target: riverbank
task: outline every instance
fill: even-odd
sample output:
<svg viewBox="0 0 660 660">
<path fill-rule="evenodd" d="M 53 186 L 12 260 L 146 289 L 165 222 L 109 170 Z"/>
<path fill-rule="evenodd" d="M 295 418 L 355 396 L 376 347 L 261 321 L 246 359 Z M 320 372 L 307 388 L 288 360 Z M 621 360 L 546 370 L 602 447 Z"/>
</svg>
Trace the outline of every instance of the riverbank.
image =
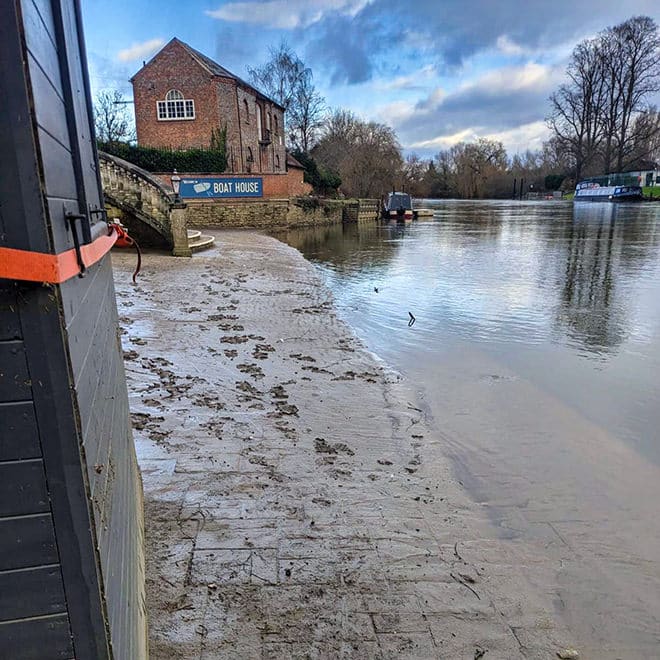
<svg viewBox="0 0 660 660">
<path fill-rule="evenodd" d="M 248 232 L 217 232 L 216 247 L 187 260 L 147 253 L 136 287 L 129 282 L 134 260 L 130 252 L 113 254 L 135 439 L 144 481 L 151 658 L 461 658 L 548 658 L 570 645 L 566 631 L 557 625 L 542 587 L 557 568 L 538 546 L 497 539 L 479 506 L 470 500 L 452 474 L 444 451 L 448 439 L 424 417 L 406 384 L 368 353 L 334 311 L 331 298 L 312 267 L 299 253 L 271 238 Z"/>
</svg>

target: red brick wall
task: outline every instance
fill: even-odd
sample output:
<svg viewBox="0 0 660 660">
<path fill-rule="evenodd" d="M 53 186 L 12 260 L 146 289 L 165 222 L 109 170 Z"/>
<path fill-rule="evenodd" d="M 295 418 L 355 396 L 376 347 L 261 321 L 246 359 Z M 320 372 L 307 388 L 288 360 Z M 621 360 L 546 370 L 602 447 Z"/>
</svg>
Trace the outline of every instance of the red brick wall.
<svg viewBox="0 0 660 660">
<path fill-rule="evenodd" d="M 284 115 L 281 109 L 259 96 L 248 86 L 233 79 L 212 75 L 192 57 L 180 43 L 173 41 L 168 44 L 144 67 L 133 78 L 135 110 L 138 144 L 146 146 L 180 148 L 209 147 L 212 129 L 220 129 L 227 125 L 227 172 L 276 173 L 285 171 Z M 194 99 L 196 119 L 157 120 L 157 102 L 163 100 L 170 89 L 178 89 L 186 99 Z M 271 143 L 264 145 L 259 143 L 257 114 L 259 110 L 262 117 L 263 136 L 267 127 L 267 114 L 271 116 Z M 248 148 L 252 154 L 252 162 L 248 162 Z M 247 113 L 243 102 L 247 101 Z"/>
<path fill-rule="evenodd" d="M 241 175 L 242 178 L 250 178 L 259 177 L 263 178 L 263 198 L 235 198 L 246 202 L 257 201 L 265 199 L 285 199 L 290 197 L 305 196 L 311 192 L 311 186 L 303 181 L 303 170 L 292 169 L 282 174 L 270 174 L 266 173 Z M 214 178 L 221 176 L 226 176 L 226 174 L 209 174 L 203 175 L 192 173 L 179 173 L 182 178 L 188 177 L 197 179 Z M 154 175 L 165 185 L 171 188 L 171 173 L 159 173 Z M 220 202 L 227 197 L 215 200 Z"/>
<path fill-rule="evenodd" d="M 133 83 L 137 136 L 138 144 L 146 146 L 180 148 L 193 147 L 206 147 L 210 146 L 211 130 L 220 126 L 221 119 L 218 110 L 217 93 L 213 84 L 213 76 L 196 62 L 184 48 L 176 42 L 170 42 L 147 66 L 142 68 L 133 78 Z M 157 119 L 157 101 L 163 100 L 170 89 L 178 89 L 186 99 L 193 99 L 195 103 L 195 119 L 162 121 Z"/>
<path fill-rule="evenodd" d="M 287 172 L 289 196 L 293 197 L 309 195 L 312 191 L 312 186 L 309 184 L 304 182 L 304 171 L 300 169 L 296 169 L 292 168 Z"/>
<path fill-rule="evenodd" d="M 256 95 L 253 90 L 239 83 L 237 89 L 239 113 L 240 138 L 242 150 L 242 169 L 236 166 L 234 172 L 271 172 L 276 173 L 284 171 L 286 154 L 283 125 L 284 121 L 283 111 L 273 104 Z M 262 121 L 262 137 L 267 127 L 267 115 L 271 114 L 271 140 L 270 144 L 261 145 L 259 140 L 257 111 L 261 113 Z M 253 162 L 248 162 L 248 148 L 252 151 Z M 238 158 L 231 159 L 231 155 L 228 160 L 230 161 L 229 170 L 233 162 L 238 162 Z"/>
</svg>

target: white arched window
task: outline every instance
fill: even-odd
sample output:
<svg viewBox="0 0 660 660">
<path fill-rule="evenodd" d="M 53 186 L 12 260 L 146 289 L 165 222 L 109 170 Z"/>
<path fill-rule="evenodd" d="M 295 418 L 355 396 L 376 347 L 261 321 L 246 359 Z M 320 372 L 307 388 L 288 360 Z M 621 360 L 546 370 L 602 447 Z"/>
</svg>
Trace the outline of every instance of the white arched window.
<svg viewBox="0 0 660 660">
<path fill-rule="evenodd" d="M 179 90 L 173 89 L 166 93 L 165 101 L 157 101 L 157 115 L 159 120 L 176 120 L 195 119 L 194 101 L 191 99 L 185 99 L 182 93 Z"/>
</svg>

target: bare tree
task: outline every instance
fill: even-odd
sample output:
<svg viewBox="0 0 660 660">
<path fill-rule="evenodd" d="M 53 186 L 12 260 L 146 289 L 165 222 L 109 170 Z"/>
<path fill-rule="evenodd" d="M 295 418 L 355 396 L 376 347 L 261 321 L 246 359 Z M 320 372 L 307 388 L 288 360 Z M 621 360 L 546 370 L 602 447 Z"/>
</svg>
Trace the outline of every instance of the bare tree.
<svg viewBox="0 0 660 660">
<path fill-rule="evenodd" d="M 341 189 L 347 196 L 362 197 L 378 197 L 402 183 L 402 164 L 401 149 L 394 131 L 388 126 L 374 122 L 364 122 L 351 112 L 337 109 L 325 122 L 323 134 L 311 153 L 319 164 L 330 170 L 338 173 L 342 181 Z"/>
<path fill-rule="evenodd" d="M 577 180 L 588 170 L 608 173 L 614 168 L 621 171 L 639 161 L 640 145 L 653 143 L 657 128 L 649 101 L 660 88 L 660 39 L 656 22 L 647 16 L 638 16 L 606 30 L 593 39 L 582 41 L 573 51 L 567 71 L 569 81 L 550 97 L 552 108 L 548 123 L 553 132 L 554 144 L 570 156 Z"/>
<path fill-rule="evenodd" d="M 287 138 L 291 146 L 306 152 L 311 148 L 317 131 L 321 125 L 326 103 L 314 87 L 312 71 L 299 58 L 286 41 L 282 41 L 278 48 L 269 48 L 270 58 L 264 65 L 254 68 L 248 67 L 249 76 L 253 83 L 274 100 L 286 109 L 285 120 L 287 130 Z"/>
<path fill-rule="evenodd" d="M 639 169 L 646 169 L 652 164 L 657 167 L 657 165 L 660 161 L 660 112 L 654 108 L 649 108 L 648 110 L 640 114 L 636 117 L 631 130 L 631 134 L 630 147 L 626 156 L 628 165 L 631 167 Z"/>
<path fill-rule="evenodd" d="M 507 170 L 507 157 L 506 152 L 501 142 L 481 138 L 473 143 L 458 143 L 449 150 L 449 157 L 455 177 L 454 184 L 459 196 L 465 198 L 480 198 L 493 195 L 492 182 Z"/>
<path fill-rule="evenodd" d="M 403 167 L 403 176 L 405 183 L 405 187 L 407 192 L 416 197 L 422 197 L 427 195 L 427 187 L 425 182 L 425 178 L 428 170 L 429 162 L 424 160 L 414 153 L 406 156 Z"/>
<path fill-rule="evenodd" d="M 94 120 L 97 140 L 108 143 L 131 141 L 135 139 L 135 132 L 133 124 L 126 107 L 126 103 L 121 92 L 117 90 L 105 90 L 98 93 L 94 106 Z"/>
<path fill-rule="evenodd" d="M 325 99 L 318 93 L 313 84 L 311 71 L 307 69 L 307 73 L 302 78 L 296 88 L 293 100 L 290 104 L 288 112 L 289 140 L 295 148 L 307 153 L 315 143 L 318 131 L 322 126 L 325 113 Z"/>
<path fill-rule="evenodd" d="M 635 129 L 646 131 L 651 127 L 647 121 L 636 121 L 640 114 L 648 111 L 648 98 L 660 90 L 660 38 L 657 25 L 654 20 L 646 16 L 637 16 L 605 32 L 605 38 L 611 44 L 609 48 L 610 56 L 607 60 L 608 83 L 611 87 L 610 96 L 612 103 L 608 113 L 613 118 L 608 127 L 608 136 L 615 145 L 616 169 L 622 171 L 629 155 L 633 152 L 636 143 L 652 136 L 635 134 Z"/>
<path fill-rule="evenodd" d="M 548 122 L 558 143 L 571 155 L 576 178 L 581 178 L 584 169 L 592 163 L 602 140 L 602 117 L 605 105 L 605 94 L 604 62 L 601 52 L 599 38 L 581 42 L 573 51 L 568 68 L 569 82 L 561 86 L 550 98 L 552 110 Z"/>
<path fill-rule="evenodd" d="M 307 69 L 286 41 L 282 40 L 277 49 L 273 47 L 269 48 L 270 59 L 263 65 L 256 67 L 248 67 L 248 73 L 253 83 L 274 100 L 285 108 L 288 108 L 295 95 L 295 90 L 304 76 Z"/>
</svg>

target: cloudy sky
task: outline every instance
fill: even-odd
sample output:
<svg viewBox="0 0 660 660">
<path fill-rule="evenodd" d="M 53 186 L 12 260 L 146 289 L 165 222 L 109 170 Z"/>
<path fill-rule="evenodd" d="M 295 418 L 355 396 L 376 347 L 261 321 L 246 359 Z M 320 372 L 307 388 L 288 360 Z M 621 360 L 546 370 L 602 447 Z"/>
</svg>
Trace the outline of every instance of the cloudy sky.
<svg viewBox="0 0 660 660">
<path fill-rule="evenodd" d="M 548 110 L 547 97 L 564 79 L 567 58 L 577 42 L 634 15 L 645 14 L 660 22 L 659 0 L 552 0 L 334 0 L 114 0 L 111 12 L 104 0 L 82 0 L 93 92 L 103 89 L 120 89 L 128 99 L 133 97 L 128 79 L 165 43 L 176 36 L 240 76 L 247 77 L 246 67 L 262 64 L 268 57 L 268 48 L 286 40 L 314 73 L 315 84 L 330 106 L 350 109 L 366 120 L 382 121 L 394 127 L 405 150 L 428 156 L 459 141 L 485 137 L 501 139 L 511 154 L 539 146 L 547 136 L 544 120 Z"/>
</svg>

